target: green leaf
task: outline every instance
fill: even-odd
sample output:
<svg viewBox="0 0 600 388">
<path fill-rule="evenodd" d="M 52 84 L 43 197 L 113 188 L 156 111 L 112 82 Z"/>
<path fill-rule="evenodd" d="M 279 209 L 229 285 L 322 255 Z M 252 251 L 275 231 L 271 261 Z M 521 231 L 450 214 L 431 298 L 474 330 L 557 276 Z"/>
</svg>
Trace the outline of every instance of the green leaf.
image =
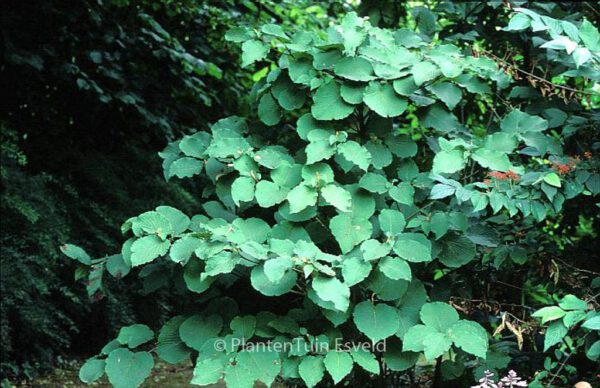
<svg viewBox="0 0 600 388">
<path fill-rule="evenodd" d="M 198 174 L 202 171 L 203 164 L 202 161 L 195 158 L 189 157 L 183 157 L 176 160 L 170 165 L 168 177 L 177 176 L 175 177 L 182 178 L 191 177 Z"/>
<path fill-rule="evenodd" d="M 212 358 L 208 359 L 198 360 L 194 368 L 193 373 L 192 379 L 189 384 L 196 385 L 206 385 L 215 384 L 219 382 L 223 376 L 225 368 L 226 360 L 221 358 Z"/>
<path fill-rule="evenodd" d="M 464 320 L 460 320 L 452 325 L 448 331 L 448 335 L 455 345 L 466 352 L 481 358 L 485 359 L 488 349 L 488 338 L 486 330 L 482 326 L 475 322 Z"/>
<path fill-rule="evenodd" d="M 180 150 L 187 156 L 198 158 L 200 159 L 206 157 L 205 152 L 210 144 L 212 137 L 206 132 L 197 132 L 195 134 L 183 137 L 179 145 Z"/>
<path fill-rule="evenodd" d="M 360 249 L 362 253 L 365 260 L 370 261 L 386 256 L 391 250 L 390 244 L 386 243 L 382 243 L 374 239 L 370 239 L 363 242 L 361 245 Z"/>
<path fill-rule="evenodd" d="M 183 277 L 187 287 L 190 290 L 197 293 L 202 293 L 208 289 L 216 278 L 208 276 L 204 273 L 202 273 L 203 267 L 200 261 L 196 259 L 192 259 L 185 265 Z"/>
<path fill-rule="evenodd" d="M 432 361 L 441 356 L 451 348 L 452 342 L 450 338 L 444 334 L 435 332 L 424 338 L 423 342 L 425 359 Z"/>
<path fill-rule="evenodd" d="M 262 207 L 265 208 L 271 207 L 284 201 L 288 193 L 288 190 L 280 187 L 275 183 L 270 181 L 262 180 L 256 184 L 255 191 L 255 195 L 257 203 Z"/>
<path fill-rule="evenodd" d="M 581 39 L 588 49 L 596 52 L 600 52 L 600 33 L 596 27 L 592 23 L 585 19 L 581 24 L 579 30 L 579 35 Z"/>
<path fill-rule="evenodd" d="M 369 81 L 375 78 L 371 64 L 369 61 L 361 57 L 347 57 L 338 62 L 335 66 L 334 69 L 335 74 L 341 77 L 354 81 Z"/>
<path fill-rule="evenodd" d="M 462 98 L 462 94 L 460 88 L 453 84 L 449 82 L 442 82 L 429 86 L 427 89 L 437 96 L 441 100 L 442 100 L 450 110 L 453 110 Z"/>
<path fill-rule="evenodd" d="M 394 252 L 404 259 L 411 262 L 427 262 L 432 260 L 431 251 L 431 243 L 424 235 L 416 233 L 401 233 L 396 237 L 396 241 L 394 245 Z"/>
<path fill-rule="evenodd" d="M 287 271 L 280 281 L 276 282 L 271 282 L 265 274 L 263 266 L 257 266 L 252 269 L 251 276 L 251 283 L 253 287 L 264 295 L 269 296 L 280 296 L 290 291 L 296 283 L 297 279 L 297 274 L 293 271 Z"/>
<path fill-rule="evenodd" d="M 363 97 L 365 86 L 358 84 L 343 84 L 341 87 L 340 92 L 342 99 L 346 102 L 350 104 L 359 104 L 363 102 Z"/>
<path fill-rule="evenodd" d="M 385 142 L 388 147 L 392 153 L 400 158 L 411 158 L 416 155 L 418 150 L 417 145 L 409 136 L 405 135 L 391 135 L 386 137 Z"/>
<path fill-rule="evenodd" d="M 409 96 L 413 94 L 419 87 L 415 83 L 413 76 L 409 76 L 404 78 L 393 81 L 393 87 L 396 92 L 400 95 L 405 96 Z"/>
<path fill-rule="evenodd" d="M 339 31 L 343 39 L 344 53 L 349 56 L 354 56 L 357 48 L 362 44 L 367 34 L 362 27 L 364 22 L 362 18 L 358 17 L 354 11 L 346 14 L 342 20 L 340 31 Z"/>
<path fill-rule="evenodd" d="M 111 351 L 106 360 L 105 371 L 111 384 L 116 388 L 136 388 L 140 386 L 145 379 L 149 376 L 154 364 L 151 354 L 147 352 L 132 352 L 124 347 Z"/>
<path fill-rule="evenodd" d="M 351 350 L 351 355 L 354 361 L 366 371 L 370 373 L 377 374 L 377 376 L 380 372 L 380 367 L 375 355 L 368 351 L 359 347 Z"/>
<path fill-rule="evenodd" d="M 532 317 L 541 318 L 541 323 L 544 324 L 551 321 L 560 319 L 566 315 L 566 311 L 557 306 L 549 306 L 538 310 L 531 315 Z"/>
<path fill-rule="evenodd" d="M 598 340 L 592 344 L 586 351 L 586 355 L 589 359 L 593 361 L 597 361 L 600 357 L 600 340 Z"/>
<path fill-rule="evenodd" d="M 465 163 L 464 152 L 460 150 L 456 150 L 445 151 L 441 151 L 436 154 L 434 158 L 433 162 L 432 173 L 446 173 L 451 174 L 457 172 L 465 168 Z"/>
<path fill-rule="evenodd" d="M 559 307 L 565 310 L 587 310 L 587 303 L 583 300 L 574 295 L 568 294 L 563 297 L 563 298 L 559 303 Z"/>
<path fill-rule="evenodd" d="M 248 382 L 260 381 L 268 387 L 271 386 L 276 377 L 278 376 L 281 370 L 281 362 L 278 353 L 269 349 L 260 348 L 258 349 L 254 349 L 244 350 L 238 353 L 236 360 L 237 365 L 246 370 L 251 377 Z"/>
<path fill-rule="evenodd" d="M 410 183 L 406 182 L 402 182 L 395 186 L 391 187 L 389 191 L 390 197 L 395 201 L 402 204 L 409 205 L 414 205 L 414 199 L 415 189 Z"/>
<path fill-rule="evenodd" d="M 444 332 L 450 328 L 454 323 L 458 322 L 459 318 L 458 314 L 454 308 L 446 303 L 440 302 L 426 303 L 421 309 L 420 314 L 421 321 L 427 326 L 432 328 L 440 332 Z"/>
<path fill-rule="evenodd" d="M 75 245 L 69 244 L 65 244 L 60 247 L 63 254 L 64 254 L 70 258 L 79 262 L 85 265 L 91 265 L 91 257 L 81 248 Z"/>
<path fill-rule="evenodd" d="M 261 41 L 254 39 L 245 41 L 242 45 L 242 67 L 246 67 L 254 63 L 254 62 L 262 60 L 266 58 L 269 51 L 269 47 Z"/>
<path fill-rule="evenodd" d="M 248 369 L 237 363 L 227 363 L 225 367 L 225 375 L 224 382 L 227 387 L 240 388 L 253 388 L 254 384 L 254 375 L 251 370 Z"/>
<path fill-rule="evenodd" d="M 249 339 L 253 337 L 255 332 L 256 324 L 256 318 L 250 314 L 246 316 L 238 316 L 233 319 L 230 323 L 230 327 L 233 332 L 233 335 L 239 338 Z"/>
<path fill-rule="evenodd" d="M 403 352 L 400 345 L 396 341 L 389 343 L 383 355 L 383 359 L 387 367 L 391 370 L 397 372 L 401 372 L 411 368 L 415 365 L 419 357 L 419 353 L 413 352 Z"/>
<path fill-rule="evenodd" d="M 351 162 L 366 172 L 371 161 L 371 155 L 367 149 L 358 143 L 354 141 L 348 141 L 338 146 L 338 153 L 342 155 L 347 161 Z"/>
<path fill-rule="evenodd" d="M 404 216 L 401 212 L 391 209 L 382 209 L 378 217 L 380 229 L 389 236 L 394 236 L 400 234 L 405 229 L 406 223 Z"/>
<path fill-rule="evenodd" d="M 403 346 L 402 350 L 406 352 L 407 351 L 420 352 L 425 349 L 424 340 L 429 337 L 436 334 L 441 334 L 435 328 L 420 324 L 418 324 L 409 328 L 403 338 Z"/>
<path fill-rule="evenodd" d="M 379 265 L 380 271 L 384 273 L 387 277 L 394 280 L 398 280 L 402 279 L 404 280 L 411 281 L 412 277 L 411 268 L 407 262 L 399 258 L 395 258 L 388 256 L 380 260 Z"/>
<path fill-rule="evenodd" d="M 235 204 L 239 207 L 241 202 L 249 202 L 254 199 L 255 191 L 255 181 L 251 177 L 241 176 L 233 181 L 231 188 L 231 195 L 233 200 Z"/>
<path fill-rule="evenodd" d="M 386 304 L 382 303 L 375 305 L 368 301 L 363 301 L 355 306 L 353 317 L 354 322 L 357 328 L 368 337 L 371 341 L 376 342 L 389 337 L 395 334 L 399 327 L 399 322 L 398 311 L 394 308 Z"/>
<path fill-rule="evenodd" d="M 227 31 L 224 38 L 228 41 L 239 43 L 249 40 L 255 37 L 255 33 L 251 29 L 247 27 L 233 27 Z"/>
<path fill-rule="evenodd" d="M 433 128 L 441 132 L 446 133 L 453 131 L 460 127 L 460 124 L 455 116 L 449 112 L 442 106 L 439 104 L 433 104 L 427 111 L 425 115 L 421 121 L 422 125 L 427 128 Z"/>
<path fill-rule="evenodd" d="M 352 286 L 361 282 L 368 276 L 372 269 L 372 267 L 370 263 L 364 261 L 362 258 L 354 256 L 354 257 L 345 258 L 342 263 L 342 273 L 345 282 L 348 286 Z"/>
<path fill-rule="evenodd" d="M 151 262 L 160 256 L 164 255 L 168 252 L 170 245 L 169 240 L 163 240 L 155 235 L 150 235 L 135 240 L 131 247 L 131 265 L 134 267 Z"/>
<path fill-rule="evenodd" d="M 370 141 L 364 146 L 368 150 L 372 157 L 371 163 L 375 169 L 382 169 L 392 164 L 393 160 L 393 156 L 388 147 L 387 146 Z"/>
<path fill-rule="evenodd" d="M 269 23 L 270 24 L 265 24 L 261 26 L 261 30 L 264 34 L 271 35 L 284 39 L 289 39 L 289 38 L 280 25 Z"/>
<path fill-rule="evenodd" d="M 304 104 L 306 100 L 306 92 L 291 81 L 290 78 L 282 74 L 277 79 L 271 89 L 272 94 L 278 102 L 281 107 L 288 111 L 292 111 L 301 108 Z"/>
<path fill-rule="evenodd" d="M 162 327 L 158 337 L 156 348 L 157 355 L 163 360 L 171 364 L 176 364 L 187 359 L 191 353 L 191 349 L 186 346 L 181 339 L 179 333 L 179 329 L 181 325 L 187 318 L 183 316 L 176 316 L 171 319 Z"/>
<path fill-rule="evenodd" d="M 364 189 L 370 192 L 382 194 L 388 191 L 390 184 L 385 176 L 380 174 L 372 173 L 368 172 L 362 176 L 359 182 L 359 186 Z"/>
<path fill-rule="evenodd" d="M 272 126 L 277 124 L 281 120 L 282 114 L 279 106 L 271 94 L 267 92 L 261 98 L 258 107 L 258 115 L 261 121 L 267 125 Z"/>
<path fill-rule="evenodd" d="M 406 109 L 408 105 L 407 100 L 396 94 L 391 83 L 382 84 L 376 81 L 371 81 L 365 90 L 363 100 L 365 104 L 379 115 L 383 117 L 395 117 L 401 115 Z"/>
<path fill-rule="evenodd" d="M 334 349 L 329 351 L 325 357 L 324 362 L 324 366 L 331 376 L 335 384 L 337 384 L 352 371 L 353 365 L 353 360 L 349 354 L 344 351 L 339 351 Z"/>
<path fill-rule="evenodd" d="M 441 246 L 441 250 L 438 256 L 439 261 L 450 268 L 457 268 L 470 262 L 475 258 L 476 248 L 473 242 L 466 237 L 462 235 L 451 234 L 443 239 Z"/>
<path fill-rule="evenodd" d="M 444 213 L 440 212 L 436 212 L 431 216 L 430 225 L 431 230 L 435 235 L 436 240 L 441 238 L 443 236 L 448 232 L 449 224 L 449 217 Z"/>
<path fill-rule="evenodd" d="M 318 196 L 317 190 L 315 188 L 307 186 L 306 184 L 300 184 L 293 189 L 288 193 L 286 198 L 290 205 L 290 214 L 298 213 L 307 208 L 316 204 Z"/>
<path fill-rule="evenodd" d="M 315 163 L 315 164 L 303 166 L 301 172 L 302 179 L 310 186 L 315 187 L 322 187 L 334 181 L 334 173 L 332 169 L 328 164 L 324 163 Z"/>
<path fill-rule="evenodd" d="M 141 324 L 134 324 L 134 325 L 123 327 L 120 330 L 117 339 L 117 341 L 123 345 L 127 345 L 131 348 L 134 348 L 151 340 L 154 338 L 154 333 L 148 326 Z"/>
<path fill-rule="evenodd" d="M 472 159 L 479 163 L 482 167 L 487 168 L 498 171 L 506 171 L 510 169 L 511 165 L 510 161 L 508 157 L 505 153 L 499 151 L 482 148 L 475 151 L 472 155 Z"/>
<path fill-rule="evenodd" d="M 561 183 L 560 177 L 556 173 L 552 172 L 547 174 L 543 177 L 544 182 L 545 182 L 551 186 L 560 188 L 562 186 Z"/>
<path fill-rule="evenodd" d="M 354 218 L 350 215 L 346 214 L 339 214 L 331 219 L 329 226 L 332 233 L 340 246 L 342 253 L 349 253 L 354 247 L 370 237 L 372 232 L 372 225 L 367 219 L 361 218 Z"/>
<path fill-rule="evenodd" d="M 502 30 L 509 31 L 519 31 L 527 29 L 531 26 L 531 19 L 526 15 L 522 13 L 516 13 L 510 18 L 508 26 Z"/>
<path fill-rule="evenodd" d="M 186 319 L 179 327 L 179 335 L 184 343 L 191 348 L 200 351 L 207 341 L 218 336 L 223 326 L 222 319 L 219 315 L 214 314 L 204 318 L 202 315 L 194 315 Z"/>
<path fill-rule="evenodd" d="M 165 239 L 167 235 L 171 234 L 175 231 L 169 218 L 157 211 L 150 211 L 142 214 L 135 219 L 133 223 L 132 228 L 137 236 L 140 230 L 148 234 L 155 234 L 162 239 Z"/>
<path fill-rule="evenodd" d="M 600 330 L 600 315 L 596 315 L 596 316 L 590 318 L 585 321 L 582 325 L 584 328 L 592 330 Z"/>
<path fill-rule="evenodd" d="M 548 127 L 548 121 L 538 116 L 533 116 L 519 110 L 515 109 L 504 118 L 501 122 L 501 128 L 503 132 L 514 134 L 522 134 L 528 132 L 540 132 L 546 130 Z"/>
<path fill-rule="evenodd" d="M 307 386 L 309 388 L 311 388 L 318 384 L 323 378 L 325 369 L 324 366 L 324 361 L 322 356 L 306 356 L 301 359 L 298 370 L 300 376 Z"/>
<path fill-rule="evenodd" d="M 415 85 L 419 86 L 426 82 L 434 79 L 441 74 L 440 69 L 434 64 L 430 62 L 425 61 L 414 64 L 412 68 L 412 73 L 414 80 Z"/>
<path fill-rule="evenodd" d="M 313 97 L 313 104 L 311 108 L 311 112 L 313 117 L 318 120 L 340 120 L 345 118 L 351 114 L 354 110 L 353 106 L 345 102 L 341 97 L 339 84 L 333 80 L 324 84 L 319 87 Z"/>
<path fill-rule="evenodd" d="M 105 369 L 105 360 L 94 358 L 90 358 L 84 363 L 79 372 L 79 378 L 83 383 L 89 384 L 97 380 L 104 375 Z"/>
<path fill-rule="evenodd" d="M 432 187 L 432 189 L 430 193 L 430 199 L 440 199 L 445 198 L 451 196 L 456 192 L 456 187 L 445 184 L 437 184 Z"/>
<path fill-rule="evenodd" d="M 341 187 L 331 184 L 321 189 L 321 194 L 324 200 L 342 212 L 348 212 L 351 210 L 352 200 L 351 194 L 346 190 Z"/>
<path fill-rule="evenodd" d="M 349 305 L 350 290 L 348 286 L 334 277 L 330 277 L 318 276 L 313 279 L 312 283 L 312 287 L 321 299 L 327 302 L 332 302 L 337 310 L 344 312 L 348 309 Z"/>
<path fill-rule="evenodd" d="M 561 342 L 565 335 L 567 334 L 568 330 L 565 326 L 562 321 L 555 321 L 550 324 L 546 331 L 544 338 L 544 352 L 553 346 Z"/>
</svg>

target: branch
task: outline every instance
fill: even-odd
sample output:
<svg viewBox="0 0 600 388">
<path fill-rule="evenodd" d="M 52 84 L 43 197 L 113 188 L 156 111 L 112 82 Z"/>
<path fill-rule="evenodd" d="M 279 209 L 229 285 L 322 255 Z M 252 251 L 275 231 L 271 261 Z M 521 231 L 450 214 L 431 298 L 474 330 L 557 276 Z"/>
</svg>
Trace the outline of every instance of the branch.
<svg viewBox="0 0 600 388">
<path fill-rule="evenodd" d="M 534 79 L 551 87 L 556 89 L 560 89 L 571 93 L 595 96 L 599 96 L 600 93 L 593 92 L 589 92 L 582 90 L 576 89 L 563 85 L 556 84 L 544 78 L 538 76 L 527 71 L 521 69 L 505 60 L 486 50 L 480 51 L 485 55 L 490 57 L 494 60 L 503 64 L 508 68 L 522 74 Z"/>
</svg>

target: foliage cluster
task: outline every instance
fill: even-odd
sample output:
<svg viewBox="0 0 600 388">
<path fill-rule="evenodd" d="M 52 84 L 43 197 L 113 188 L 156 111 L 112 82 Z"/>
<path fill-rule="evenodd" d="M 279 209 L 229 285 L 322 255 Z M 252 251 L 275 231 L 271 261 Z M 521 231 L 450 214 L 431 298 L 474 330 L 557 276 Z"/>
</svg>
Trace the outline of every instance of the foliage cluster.
<svg viewBox="0 0 600 388">
<path fill-rule="evenodd" d="M 350 11 L 338 23 L 316 31 L 291 28 L 274 23 L 230 29 L 225 38 L 242 46 L 242 67 L 265 63 L 250 94 L 259 119 L 231 116 L 171 143 L 161 153 L 165 178 L 194 178 L 202 187 L 202 212 L 190 217 L 174 207 L 160 206 L 129 219 L 120 228 L 128 237 L 119 254 L 95 260 L 77 246 L 64 245 L 64 254 L 90 268 L 91 281 L 97 271 L 137 272 L 145 288 L 170 290 L 194 301 L 187 310 L 169 320 L 157 333 L 143 323 L 127 326 L 81 369 L 81 380 L 91 383 L 104 375 L 117 387 L 139 387 L 154 365 L 153 353 L 169 364 L 192 358 L 195 366 L 192 384 L 209 385 L 224 379 L 228 387 L 252 387 L 257 380 L 270 386 L 275 380 L 302 382 L 309 387 L 348 380 L 383 385 L 405 384 L 432 371 L 435 386 L 447 379 L 462 387 L 509 367 L 525 371 L 532 387 L 563 385 L 571 376 L 590 374 L 599 355 L 597 290 L 600 282 L 593 267 L 585 272 L 595 277 L 586 284 L 569 285 L 582 293 L 578 298 L 566 287 L 551 287 L 538 268 L 556 263 L 549 253 L 565 251 L 565 244 L 592 234 L 584 210 L 579 236 L 543 235 L 563 216 L 570 201 L 594 201 L 600 190 L 600 176 L 596 151 L 600 34 L 591 22 L 575 12 L 565 18 L 558 4 L 511 8 L 503 4 L 441 3 L 433 10 L 426 7 L 404 7 L 403 28 L 386 28 L 385 7 L 375 13 L 367 1 L 361 11 L 375 15 L 372 22 Z M 236 338 L 252 343 L 266 342 L 308 344 L 288 351 L 251 350 L 236 346 Z M 386 341 L 385 351 L 337 351 L 333 345 L 341 339 L 345 342 Z M 521 290 L 520 296 L 503 291 L 502 284 Z M 541 346 L 534 338 L 547 323 Z M 580 359 L 583 354 L 581 372 L 568 359 Z M 494 44 L 504 38 L 516 47 Z"/>
</svg>

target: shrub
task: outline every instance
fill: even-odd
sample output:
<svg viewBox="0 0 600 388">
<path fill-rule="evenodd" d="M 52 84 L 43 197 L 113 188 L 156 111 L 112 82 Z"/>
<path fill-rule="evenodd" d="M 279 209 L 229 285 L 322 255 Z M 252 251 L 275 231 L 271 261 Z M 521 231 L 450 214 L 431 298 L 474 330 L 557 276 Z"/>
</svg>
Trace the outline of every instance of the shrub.
<svg viewBox="0 0 600 388">
<path fill-rule="evenodd" d="M 597 193 L 599 176 L 592 161 L 583 161 L 572 169 L 562 147 L 569 130 L 551 132 L 552 122 L 531 112 L 491 99 L 507 93 L 513 81 L 506 68 L 487 56 L 404 29 L 394 30 L 378 28 L 351 12 L 325 31 L 289 31 L 270 23 L 258 29 L 234 28 L 225 37 L 241 44 L 243 66 L 272 59 L 271 70 L 255 84 L 252 94 L 260 121 L 231 116 L 214 123 L 208 131 L 189 135 L 169 145 L 161 154 L 166 178 L 195 178 L 204 186 L 202 213 L 190 217 L 175 208 L 162 206 L 125 221 L 121 230 L 129 236 L 119 255 L 94 261 L 74 247 L 67 247 L 66 254 L 99 271 L 142 267 L 139 273 L 146 287 L 185 290 L 194 305 L 161 328 L 154 348 L 155 333 L 143 324 L 128 326 L 81 369 L 81 380 L 91 383 L 105 374 L 114 386 L 136 387 L 149 375 L 154 363 L 151 350 L 168 363 L 178 363 L 192 356 L 195 364 L 192 384 L 207 385 L 223 379 L 229 387 L 250 386 L 257 380 L 269 385 L 277 379 L 314 386 L 324 381 L 348 380 L 389 384 L 411 377 L 407 372 L 417 364 L 434 366 L 433 380 L 461 378 L 469 367 L 479 380 L 486 370 L 504 369 L 511 359 L 501 341 L 491 340 L 492 316 L 480 314 L 467 315 L 451 296 L 457 291 L 467 294 L 484 282 L 491 261 L 498 269 L 504 260 L 522 265 L 529 257 L 513 233 L 557 214 L 567 199 Z M 599 60 L 587 37 L 574 46 L 591 54 L 574 60 L 583 69 Z M 514 15 L 507 29 L 526 26 L 525 16 L 552 29 L 552 19 L 538 19 L 523 10 Z M 384 343 L 385 347 L 336 347 L 340 344 Z M 593 320 L 596 313 L 579 306 L 577 311 Z"/>
</svg>

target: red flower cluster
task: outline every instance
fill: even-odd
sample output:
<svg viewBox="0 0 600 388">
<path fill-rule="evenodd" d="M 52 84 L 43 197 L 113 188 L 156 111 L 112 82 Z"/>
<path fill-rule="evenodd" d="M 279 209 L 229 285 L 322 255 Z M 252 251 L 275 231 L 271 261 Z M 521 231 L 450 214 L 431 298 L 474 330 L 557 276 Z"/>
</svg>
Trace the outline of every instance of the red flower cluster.
<svg viewBox="0 0 600 388">
<path fill-rule="evenodd" d="M 489 177 L 494 178 L 501 181 L 508 180 L 517 181 L 520 179 L 520 175 L 515 172 L 508 170 L 507 172 L 493 171 L 489 173 L 488 174 Z"/>
<path fill-rule="evenodd" d="M 561 175 L 565 175 L 572 171 L 576 166 L 580 159 L 577 155 L 576 157 L 569 157 L 569 159 L 567 163 L 562 163 L 555 161 L 552 162 L 552 167 L 557 173 Z"/>
</svg>

